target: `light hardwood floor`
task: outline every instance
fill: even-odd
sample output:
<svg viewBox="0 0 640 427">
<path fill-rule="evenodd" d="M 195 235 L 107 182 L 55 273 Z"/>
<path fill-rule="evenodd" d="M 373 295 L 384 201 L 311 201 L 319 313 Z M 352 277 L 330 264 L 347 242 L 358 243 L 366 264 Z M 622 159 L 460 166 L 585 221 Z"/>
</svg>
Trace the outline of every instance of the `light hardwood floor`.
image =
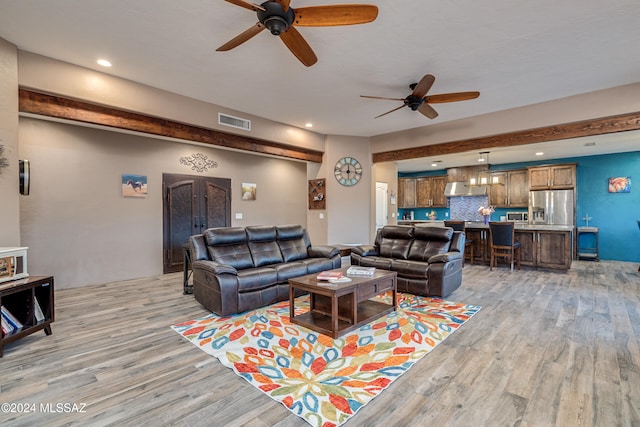
<svg viewBox="0 0 640 427">
<path fill-rule="evenodd" d="M 503 267 L 490 272 L 487 266 L 465 265 L 463 285 L 447 299 L 482 306 L 479 313 L 347 422 L 347 426 L 640 426 L 640 276 L 635 263 L 576 261 L 568 273 L 524 269 L 511 273 Z M 181 273 L 95 286 L 56 291 L 56 319 L 51 337 L 41 332 L 7 346 L 0 362 L 0 403 L 30 404 L 35 413 L 0 413 L 0 426 L 106 425 L 253 426 L 303 426 L 307 424 L 171 330 L 170 325 L 208 314 L 190 295 L 182 295 Z M 43 412 L 41 404 L 87 404 L 82 413 Z"/>
</svg>

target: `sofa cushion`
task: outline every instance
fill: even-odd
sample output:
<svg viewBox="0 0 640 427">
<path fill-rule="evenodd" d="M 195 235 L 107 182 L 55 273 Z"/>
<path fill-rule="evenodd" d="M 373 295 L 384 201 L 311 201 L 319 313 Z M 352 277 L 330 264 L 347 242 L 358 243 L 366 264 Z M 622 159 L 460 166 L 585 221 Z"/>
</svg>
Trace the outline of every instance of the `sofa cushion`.
<svg viewBox="0 0 640 427">
<path fill-rule="evenodd" d="M 403 260 L 392 260 L 390 270 L 398 272 L 398 276 L 409 278 L 424 280 L 428 279 L 429 264 L 425 263 L 421 261 Z"/>
<path fill-rule="evenodd" d="M 277 279 L 279 283 L 285 283 L 291 278 L 302 276 L 307 274 L 307 265 L 302 262 L 291 262 L 289 263 L 285 263 L 269 266 L 274 269 L 277 273 Z"/>
<path fill-rule="evenodd" d="M 277 273 L 274 269 L 265 267 L 259 268 L 251 268 L 239 271 L 237 276 L 238 282 L 238 292 L 240 293 L 259 290 L 271 287 L 277 283 Z"/>
<path fill-rule="evenodd" d="M 387 258 L 375 256 L 368 256 L 364 257 L 360 257 L 356 262 L 351 264 L 367 267 L 373 267 L 382 269 L 387 270 L 391 270 L 391 266 L 392 260 L 391 258 Z"/>
<path fill-rule="evenodd" d="M 326 258 L 308 258 L 301 261 L 303 263 L 307 266 L 308 274 L 316 273 L 327 270 L 333 269 L 334 267 L 332 259 Z"/>
<path fill-rule="evenodd" d="M 381 257 L 400 259 L 407 259 L 415 228 L 406 226 L 386 226 L 380 230 L 380 248 L 379 252 Z"/>
<path fill-rule="evenodd" d="M 307 248 L 308 246 L 305 240 L 305 233 L 303 228 L 299 225 L 276 226 L 277 238 L 277 242 L 283 257 L 284 262 L 289 262 L 308 258 Z"/>
<path fill-rule="evenodd" d="M 415 227 L 415 239 L 410 249 L 408 259 L 420 261 L 428 261 L 430 257 L 436 255 L 448 252 L 450 247 L 453 230 L 452 228 L 436 227 Z"/>
<path fill-rule="evenodd" d="M 283 261 L 282 255 L 276 241 L 276 228 L 272 226 L 249 226 L 245 228 L 248 240 L 248 244 L 253 260 L 253 265 L 256 267 L 284 262 Z"/>
<path fill-rule="evenodd" d="M 254 266 L 252 257 L 247 242 L 247 238 L 244 228 L 238 227 L 231 227 L 227 228 L 215 228 L 206 230 L 204 236 L 208 246 L 209 255 L 212 260 L 221 264 L 227 264 L 237 269 L 241 269 L 250 268 Z"/>
</svg>

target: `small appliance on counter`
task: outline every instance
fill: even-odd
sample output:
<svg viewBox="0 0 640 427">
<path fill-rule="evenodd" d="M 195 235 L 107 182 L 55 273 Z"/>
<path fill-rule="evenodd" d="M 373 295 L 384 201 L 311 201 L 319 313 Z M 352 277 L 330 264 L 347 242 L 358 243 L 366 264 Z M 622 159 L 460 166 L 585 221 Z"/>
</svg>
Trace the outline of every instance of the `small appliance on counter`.
<svg viewBox="0 0 640 427">
<path fill-rule="evenodd" d="M 402 219 L 405 220 L 414 220 L 414 212 L 412 211 L 408 212 L 405 212 L 403 215 Z"/>
<path fill-rule="evenodd" d="M 508 212 L 507 211 L 505 220 L 508 221 L 522 223 L 528 223 L 528 219 L 529 217 L 528 212 Z"/>
</svg>

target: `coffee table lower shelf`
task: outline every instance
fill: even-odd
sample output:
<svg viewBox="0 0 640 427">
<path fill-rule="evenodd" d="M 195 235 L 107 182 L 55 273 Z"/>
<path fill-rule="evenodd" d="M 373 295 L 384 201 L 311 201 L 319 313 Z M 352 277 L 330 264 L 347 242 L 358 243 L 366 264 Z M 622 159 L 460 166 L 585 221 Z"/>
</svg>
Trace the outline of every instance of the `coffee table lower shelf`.
<svg viewBox="0 0 640 427">
<path fill-rule="evenodd" d="M 338 316 L 338 327 L 336 331 L 333 331 L 331 314 L 317 310 L 309 311 L 293 317 L 292 321 L 297 324 L 329 336 L 333 338 L 358 328 L 374 319 L 381 317 L 395 310 L 395 308 L 388 304 L 381 303 L 374 301 L 368 300 L 358 304 L 357 312 L 358 314 L 358 319 L 355 323 L 343 316 Z"/>
</svg>

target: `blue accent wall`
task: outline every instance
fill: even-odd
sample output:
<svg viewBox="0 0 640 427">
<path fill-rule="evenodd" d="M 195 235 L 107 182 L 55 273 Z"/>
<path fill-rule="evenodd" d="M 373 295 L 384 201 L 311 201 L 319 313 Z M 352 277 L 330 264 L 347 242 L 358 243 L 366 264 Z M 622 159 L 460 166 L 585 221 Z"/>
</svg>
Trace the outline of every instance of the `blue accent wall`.
<svg viewBox="0 0 640 427">
<path fill-rule="evenodd" d="M 576 226 L 585 226 L 586 222 L 581 218 L 590 217 L 589 226 L 599 227 L 599 258 L 605 260 L 640 262 L 640 229 L 637 222 L 640 218 L 640 151 L 624 153 L 510 164 L 492 166 L 491 171 L 515 169 L 544 164 L 576 163 L 576 188 Z M 612 177 L 631 177 L 631 193 L 608 193 L 608 179 Z M 410 176 L 446 175 L 446 170 L 411 173 L 400 173 L 399 177 Z M 499 209 L 492 215 L 491 220 L 499 220 L 500 215 L 505 215 L 506 209 Z M 438 219 L 445 219 L 449 209 L 435 209 L 438 214 Z M 414 209 L 416 219 L 427 219 L 422 216 L 427 209 Z M 410 209 L 399 209 L 400 215 Z M 511 211 L 524 211 L 524 209 L 507 209 Z"/>
<path fill-rule="evenodd" d="M 578 226 L 584 226 L 587 213 L 591 218 L 589 225 L 599 228 L 599 254 L 601 259 L 640 262 L 640 229 L 637 222 L 640 218 L 640 152 L 633 152 L 598 156 L 582 157 L 574 160 L 578 163 L 577 172 L 577 206 L 576 213 Z M 631 177 L 631 193 L 608 193 L 608 179 L 612 177 Z"/>
</svg>

